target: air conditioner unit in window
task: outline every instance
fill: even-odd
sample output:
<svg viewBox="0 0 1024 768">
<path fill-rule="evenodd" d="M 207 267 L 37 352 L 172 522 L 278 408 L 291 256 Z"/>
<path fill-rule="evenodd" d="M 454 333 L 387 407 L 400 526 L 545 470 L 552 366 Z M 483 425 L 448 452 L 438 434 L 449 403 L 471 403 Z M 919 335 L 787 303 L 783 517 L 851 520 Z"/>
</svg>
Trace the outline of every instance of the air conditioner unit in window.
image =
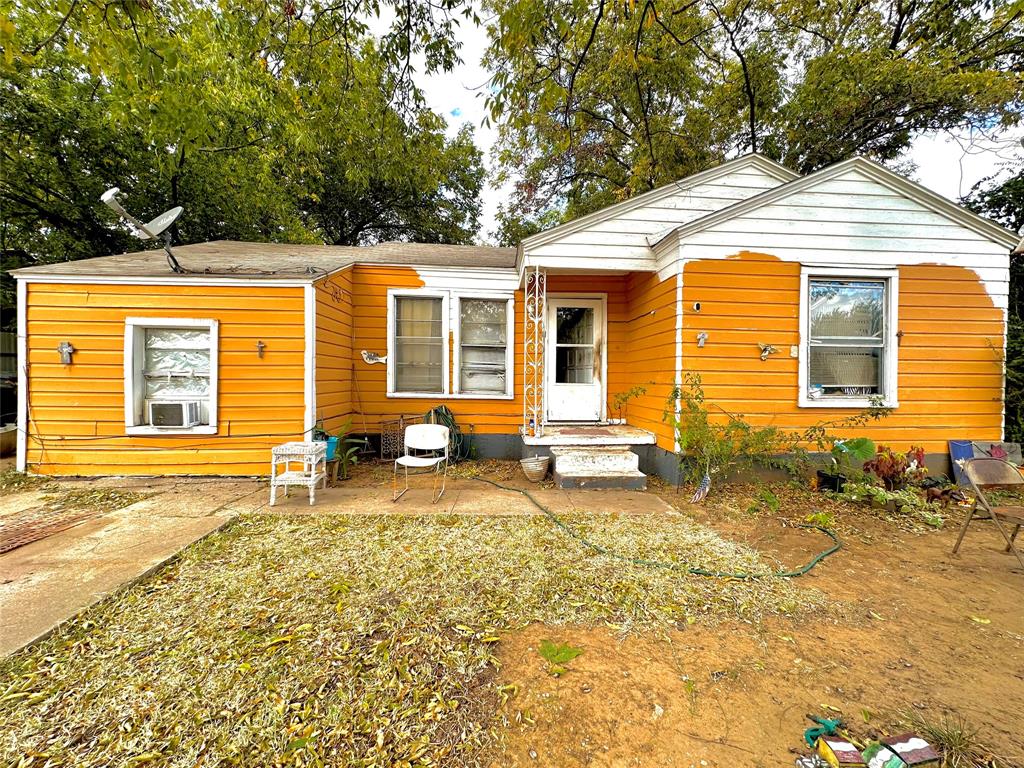
<svg viewBox="0 0 1024 768">
<path fill-rule="evenodd" d="M 164 428 L 186 428 L 201 424 L 201 401 L 148 401 L 149 423 L 152 427 Z"/>
</svg>

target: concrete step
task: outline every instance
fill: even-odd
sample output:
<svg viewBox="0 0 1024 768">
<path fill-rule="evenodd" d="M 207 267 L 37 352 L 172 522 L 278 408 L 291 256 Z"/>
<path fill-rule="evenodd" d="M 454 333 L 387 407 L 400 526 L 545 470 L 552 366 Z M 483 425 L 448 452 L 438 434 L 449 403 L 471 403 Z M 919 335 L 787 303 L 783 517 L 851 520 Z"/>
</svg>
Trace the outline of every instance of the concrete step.
<svg viewBox="0 0 1024 768">
<path fill-rule="evenodd" d="M 579 474 L 570 474 L 566 475 L 555 471 L 553 477 L 558 487 L 563 489 L 646 490 L 646 475 L 638 470 L 628 473 L 620 472 Z"/>
<path fill-rule="evenodd" d="M 553 460 L 553 476 L 558 487 L 568 489 L 622 489 L 641 490 L 646 488 L 646 475 L 638 470 L 639 456 L 624 446 L 565 446 L 550 449 Z"/>
<path fill-rule="evenodd" d="M 550 448 L 554 470 L 566 473 L 612 472 L 619 471 L 627 473 L 638 470 L 639 456 L 627 447 L 621 446 L 566 446 Z"/>
</svg>

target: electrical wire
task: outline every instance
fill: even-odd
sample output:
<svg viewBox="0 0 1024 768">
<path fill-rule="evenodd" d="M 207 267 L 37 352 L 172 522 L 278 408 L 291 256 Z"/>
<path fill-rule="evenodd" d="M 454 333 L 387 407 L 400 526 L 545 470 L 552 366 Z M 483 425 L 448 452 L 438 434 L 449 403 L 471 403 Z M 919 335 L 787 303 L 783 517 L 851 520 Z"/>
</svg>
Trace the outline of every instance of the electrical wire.
<svg viewBox="0 0 1024 768">
<path fill-rule="evenodd" d="M 475 477 L 469 478 L 507 491 L 518 493 L 526 497 L 531 503 L 545 514 L 548 519 L 562 531 L 593 552 L 635 565 L 679 571 L 691 575 L 745 581 L 753 581 L 771 577 L 778 578 L 795 578 L 806 574 L 822 561 L 842 548 L 842 543 L 832 530 L 816 525 L 803 524 L 796 527 L 816 530 L 828 536 L 833 542 L 832 546 L 820 552 L 799 568 L 766 574 L 716 571 L 686 564 L 661 561 L 622 554 L 594 542 L 578 532 L 556 514 L 540 502 L 527 490 L 511 487 L 486 478 Z"/>
</svg>

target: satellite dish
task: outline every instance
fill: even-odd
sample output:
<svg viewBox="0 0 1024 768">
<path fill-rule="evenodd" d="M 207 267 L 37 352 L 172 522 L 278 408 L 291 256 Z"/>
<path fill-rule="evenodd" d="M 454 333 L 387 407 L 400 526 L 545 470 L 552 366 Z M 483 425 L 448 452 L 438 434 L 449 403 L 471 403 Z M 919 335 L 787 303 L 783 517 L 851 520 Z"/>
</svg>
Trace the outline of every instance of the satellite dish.
<svg viewBox="0 0 1024 768">
<path fill-rule="evenodd" d="M 128 224 L 138 238 L 145 240 L 156 239 L 164 234 L 164 248 L 166 252 L 169 265 L 174 272 L 184 272 L 171 251 L 170 233 L 165 231 L 173 224 L 183 211 L 182 206 L 177 206 L 161 214 L 149 222 L 144 224 L 126 211 L 117 199 L 120 194 L 119 188 L 113 187 L 104 192 L 100 199 Z"/>
<path fill-rule="evenodd" d="M 183 211 L 182 206 L 177 206 L 161 214 L 143 226 L 145 232 L 150 238 L 155 238 L 164 232 L 180 216 Z"/>
</svg>

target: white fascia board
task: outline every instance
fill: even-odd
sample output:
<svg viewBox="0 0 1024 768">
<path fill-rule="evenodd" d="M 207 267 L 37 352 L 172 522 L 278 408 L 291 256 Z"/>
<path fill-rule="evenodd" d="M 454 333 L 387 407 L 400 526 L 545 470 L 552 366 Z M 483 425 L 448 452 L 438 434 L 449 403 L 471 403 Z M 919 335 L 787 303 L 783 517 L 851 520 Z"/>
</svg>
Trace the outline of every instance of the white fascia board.
<svg viewBox="0 0 1024 768">
<path fill-rule="evenodd" d="M 164 286 L 180 285 L 189 286 L 224 286 L 303 287 L 311 284 L 314 280 L 327 275 L 305 279 L 289 278 L 285 279 L 269 278 L 257 278 L 209 277 L 196 278 L 167 276 L 168 277 L 152 277 L 40 274 L 11 274 L 20 283 L 94 284 Z"/>
<path fill-rule="evenodd" d="M 544 244 L 578 231 L 598 222 L 605 220 L 679 192 L 711 181 L 722 176 L 749 168 L 755 168 L 777 179 L 785 184 L 799 178 L 799 174 L 762 155 L 756 154 L 749 154 L 703 171 L 693 174 L 675 182 L 641 194 L 531 236 L 523 240 L 519 247 L 524 251 Z"/>
</svg>

